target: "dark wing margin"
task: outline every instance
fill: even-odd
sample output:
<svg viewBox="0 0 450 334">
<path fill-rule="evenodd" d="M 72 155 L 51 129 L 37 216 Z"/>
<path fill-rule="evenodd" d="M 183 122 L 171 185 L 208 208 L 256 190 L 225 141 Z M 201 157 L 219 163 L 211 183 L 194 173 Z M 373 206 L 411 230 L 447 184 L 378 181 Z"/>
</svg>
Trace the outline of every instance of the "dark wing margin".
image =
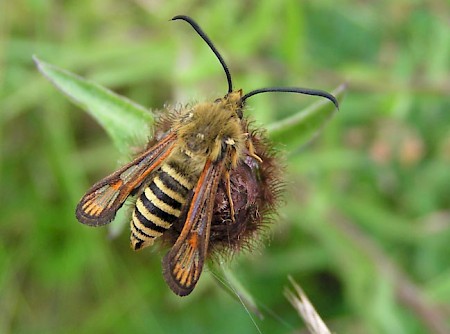
<svg viewBox="0 0 450 334">
<path fill-rule="evenodd" d="M 165 137 L 131 162 L 93 185 L 81 199 L 76 208 L 76 217 L 81 223 L 92 226 L 100 226 L 111 222 L 114 218 L 117 211 L 123 204 L 132 191 L 142 183 L 148 176 L 153 171 L 164 161 L 173 149 L 176 137 L 175 133 L 170 133 Z"/>
<path fill-rule="evenodd" d="M 223 161 L 215 163 L 208 160 L 202 172 L 194 190 L 194 194 L 190 203 L 189 208 L 184 226 L 175 244 L 163 259 L 162 263 L 164 279 L 173 292 L 180 296 L 185 296 L 191 293 L 195 286 L 201 274 L 207 252 L 209 240 L 210 228 L 216 191 L 223 173 L 224 165 Z"/>
</svg>

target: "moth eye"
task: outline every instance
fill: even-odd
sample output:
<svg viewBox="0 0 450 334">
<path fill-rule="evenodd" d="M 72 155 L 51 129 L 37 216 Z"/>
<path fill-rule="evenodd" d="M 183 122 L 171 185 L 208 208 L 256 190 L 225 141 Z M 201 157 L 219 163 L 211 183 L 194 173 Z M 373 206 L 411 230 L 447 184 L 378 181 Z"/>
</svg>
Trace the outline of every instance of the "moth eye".
<svg viewBox="0 0 450 334">
<path fill-rule="evenodd" d="M 227 144 L 225 140 L 224 139 L 221 143 L 221 155 L 225 154 L 225 153 L 227 149 Z"/>
</svg>

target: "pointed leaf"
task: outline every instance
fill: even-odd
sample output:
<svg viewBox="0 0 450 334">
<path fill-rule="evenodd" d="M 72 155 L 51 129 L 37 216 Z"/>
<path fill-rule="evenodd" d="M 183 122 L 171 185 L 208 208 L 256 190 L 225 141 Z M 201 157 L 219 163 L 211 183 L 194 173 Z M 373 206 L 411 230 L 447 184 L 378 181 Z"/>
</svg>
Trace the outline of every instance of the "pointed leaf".
<svg viewBox="0 0 450 334">
<path fill-rule="evenodd" d="M 46 63 L 33 56 L 33 58 L 40 72 L 71 100 L 77 105 L 94 117 L 107 132 L 121 153 L 130 153 L 130 147 L 138 141 L 140 142 L 146 139 L 150 133 L 150 126 L 153 122 L 153 116 L 150 111 L 126 98 L 115 93 L 101 86 L 51 64 Z"/>
<path fill-rule="evenodd" d="M 267 126 L 268 135 L 274 142 L 284 144 L 288 151 L 299 147 L 305 144 L 315 136 L 321 128 L 337 111 L 334 105 L 330 101 L 323 99 L 298 112 L 292 116 L 280 121 Z M 332 93 L 340 103 L 343 97 L 345 90 L 345 85 L 341 85 Z"/>
</svg>

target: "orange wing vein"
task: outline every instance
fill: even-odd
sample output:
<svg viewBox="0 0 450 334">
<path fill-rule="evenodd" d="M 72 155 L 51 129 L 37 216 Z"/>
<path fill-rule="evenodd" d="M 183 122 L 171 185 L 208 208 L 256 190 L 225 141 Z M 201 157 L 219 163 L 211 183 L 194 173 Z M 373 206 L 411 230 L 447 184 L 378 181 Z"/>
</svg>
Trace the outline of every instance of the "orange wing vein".
<svg viewBox="0 0 450 334">
<path fill-rule="evenodd" d="M 93 226 L 100 226 L 108 223 L 114 218 L 117 211 L 123 204 L 132 191 L 142 184 L 149 174 L 156 169 L 167 157 L 173 149 L 176 137 L 175 133 L 170 133 L 152 147 L 147 150 L 131 162 L 105 178 L 93 185 L 89 190 L 81 199 L 76 208 L 76 217 L 81 223 Z"/>
<path fill-rule="evenodd" d="M 167 284 L 176 295 L 185 296 L 192 292 L 201 274 L 207 252 L 214 201 L 219 181 L 222 175 L 224 163 L 215 163 L 207 161 L 196 186 L 189 208 L 184 226 L 176 242 L 172 248 L 163 259 L 163 274 Z"/>
</svg>

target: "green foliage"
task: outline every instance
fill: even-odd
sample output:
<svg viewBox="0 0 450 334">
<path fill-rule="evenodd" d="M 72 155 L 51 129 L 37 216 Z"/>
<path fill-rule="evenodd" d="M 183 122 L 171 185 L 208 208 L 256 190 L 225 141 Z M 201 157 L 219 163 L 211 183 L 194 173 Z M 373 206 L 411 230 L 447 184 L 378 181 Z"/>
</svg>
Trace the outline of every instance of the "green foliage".
<svg viewBox="0 0 450 334">
<path fill-rule="evenodd" d="M 139 332 L 254 333 L 258 330 L 243 305 L 216 282 L 222 281 L 238 290 L 262 333 L 285 333 L 305 326 L 283 294 L 289 275 L 299 283 L 333 333 L 447 333 L 450 292 L 450 175 L 448 168 L 450 161 L 450 65 L 449 4 L 403 0 L 371 2 L 293 1 L 236 2 L 218 1 L 212 3 L 87 1 L 66 2 L 44 1 L 3 1 L 0 6 L 3 16 L 0 33 L 0 111 L 1 158 L 0 225 L 0 332 Z M 188 103 L 223 96 L 227 84 L 214 56 L 186 24 L 167 21 L 176 14 L 189 14 L 199 22 L 223 54 L 232 72 L 235 87 L 247 91 L 268 86 L 298 86 L 331 90 L 343 83 L 349 83 L 337 114 L 328 101 L 294 94 L 265 94 L 249 99 L 248 115 L 268 130 L 275 143 L 287 156 L 286 203 L 272 229 L 272 241 L 258 252 L 238 256 L 228 263 L 229 269 L 205 272 L 193 294 L 183 299 L 172 295 L 162 280 L 160 260 L 165 251 L 155 248 L 135 254 L 128 248 L 128 231 L 113 230 L 117 238 L 108 238 L 108 229 L 94 229 L 78 224 L 73 214 L 76 203 L 90 185 L 119 166 L 116 160 L 126 161 L 134 146 L 150 135 L 152 116 L 147 107 L 162 109 L 165 103 Z M 33 55 L 55 66 L 40 61 L 40 70 L 79 105 L 73 106 L 46 81 L 33 65 Z M 57 68 L 63 68 L 90 80 L 83 80 Z M 96 121 L 78 108 L 87 109 Z"/>
<path fill-rule="evenodd" d="M 69 97 L 75 104 L 89 112 L 102 126 L 108 133 L 120 152 L 125 153 L 129 151 L 128 145 L 139 134 L 145 141 L 145 134 L 148 134 L 150 130 L 149 126 L 153 123 L 153 119 L 152 114 L 143 107 L 102 87 L 64 70 L 60 69 L 54 65 L 48 64 L 34 57 L 34 61 L 39 69 L 55 86 Z"/>
</svg>

